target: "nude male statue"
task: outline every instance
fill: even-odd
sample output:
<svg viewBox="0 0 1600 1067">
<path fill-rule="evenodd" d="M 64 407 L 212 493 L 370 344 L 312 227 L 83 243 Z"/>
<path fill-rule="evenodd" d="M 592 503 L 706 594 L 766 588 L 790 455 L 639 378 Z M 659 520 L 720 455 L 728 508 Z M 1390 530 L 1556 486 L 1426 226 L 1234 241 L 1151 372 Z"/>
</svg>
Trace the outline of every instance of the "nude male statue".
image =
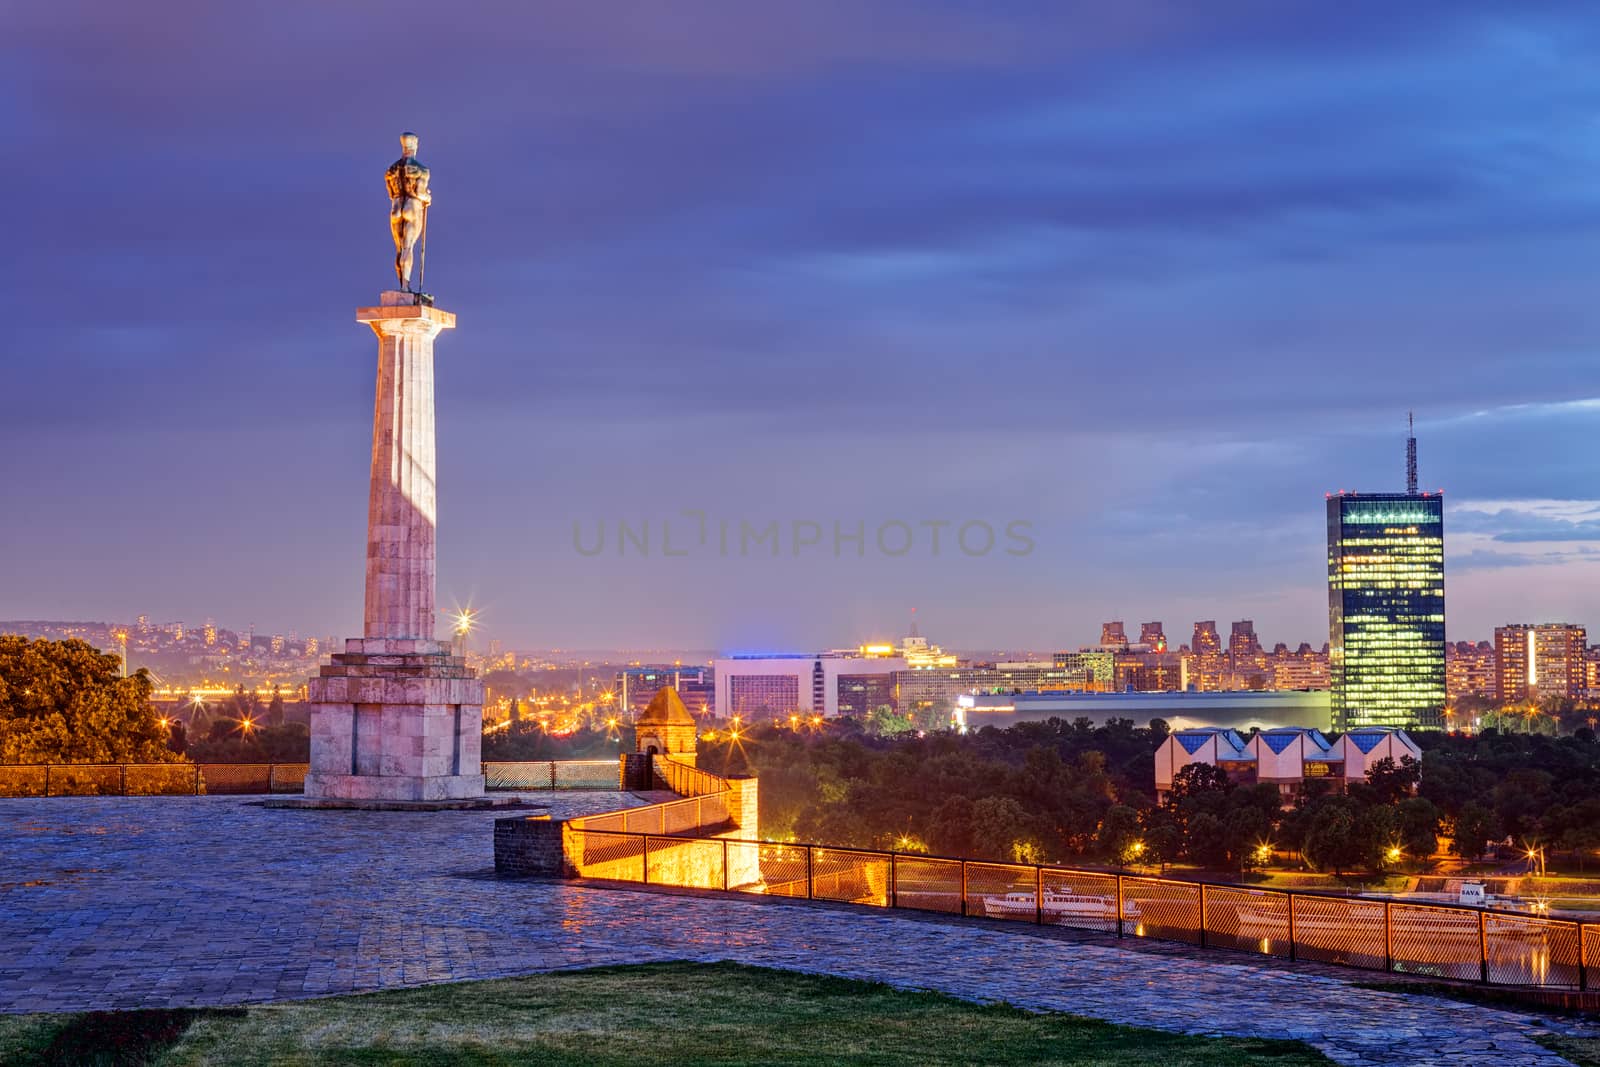
<svg viewBox="0 0 1600 1067">
<path fill-rule="evenodd" d="M 411 280 L 415 247 L 423 235 L 426 222 L 426 207 L 431 203 L 432 195 L 429 189 L 430 171 L 415 158 L 419 140 L 415 133 L 405 132 L 401 136 L 403 156 L 387 168 L 385 175 L 386 186 L 391 200 L 391 228 L 397 252 L 395 267 L 400 286 L 403 290 L 412 291 Z"/>
</svg>

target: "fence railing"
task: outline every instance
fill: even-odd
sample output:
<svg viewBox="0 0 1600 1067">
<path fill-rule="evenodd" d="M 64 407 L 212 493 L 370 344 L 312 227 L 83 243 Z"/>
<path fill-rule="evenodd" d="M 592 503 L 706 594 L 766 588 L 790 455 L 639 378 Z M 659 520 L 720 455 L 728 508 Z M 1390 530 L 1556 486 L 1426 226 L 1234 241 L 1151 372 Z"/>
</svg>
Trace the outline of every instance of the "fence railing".
<svg viewBox="0 0 1600 1067">
<path fill-rule="evenodd" d="M 0 764 L 0 798 L 75 796 L 148 796 L 301 793 L 309 763 L 186 763 L 159 764 Z M 487 790 L 620 789 L 619 765 L 616 760 L 585 761 L 484 762 Z"/>
<path fill-rule="evenodd" d="M 656 754 L 652 759 L 653 776 L 675 793 L 685 797 L 717 794 L 729 790 L 728 778 Z"/>
<path fill-rule="evenodd" d="M 290 793 L 303 792 L 308 763 L 171 763 L 167 764 L 72 764 L 0 765 L 0 797 L 208 795 Z"/>
<path fill-rule="evenodd" d="M 569 819 L 567 824 L 580 831 L 612 831 L 635 834 L 680 835 L 725 824 L 730 816 L 726 793 L 683 798 L 679 800 Z"/>
<path fill-rule="evenodd" d="M 487 761 L 482 764 L 486 790 L 601 789 L 615 791 L 620 790 L 620 770 L 618 760 L 553 761 L 533 761 L 529 762 Z"/>
<path fill-rule="evenodd" d="M 1589 990 L 1594 984 L 1593 968 L 1600 959 L 1600 925 L 1482 908 L 1240 886 L 1040 865 L 1006 864 L 960 858 L 711 837 L 673 836 L 671 831 L 607 825 L 592 817 L 570 827 L 569 859 L 580 877 L 815 899 L 1092 930 L 1121 937 L 1143 937 L 1391 972 L 1508 985 Z"/>
</svg>

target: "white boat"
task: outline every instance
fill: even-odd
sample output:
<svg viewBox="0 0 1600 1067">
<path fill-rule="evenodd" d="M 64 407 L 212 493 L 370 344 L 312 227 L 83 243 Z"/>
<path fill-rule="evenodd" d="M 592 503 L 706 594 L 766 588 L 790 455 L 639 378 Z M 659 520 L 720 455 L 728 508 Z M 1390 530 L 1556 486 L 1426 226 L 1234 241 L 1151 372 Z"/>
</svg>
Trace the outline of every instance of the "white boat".
<svg viewBox="0 0 1600 1067">
<path fill-rule="evenodd" d="M 1045 890 L 1041 906 L 1037 901 L 1035 893 L 1027 891 L 1008 893 L 1002 896 L 983 896 L 985 912 L 988 917 L 1032 919 L 1040 915 L 1047 921 L 1078 919 L 1089 919 L 1115 921 L 1117 917 L 1115 896 L 1074 894 L 1068 887 L 1061 890 Z M 1136 920 L 1141 914 L 1136 902 L 1126 899 L 1123 904 L 1123 919 Z"/>
</svg>

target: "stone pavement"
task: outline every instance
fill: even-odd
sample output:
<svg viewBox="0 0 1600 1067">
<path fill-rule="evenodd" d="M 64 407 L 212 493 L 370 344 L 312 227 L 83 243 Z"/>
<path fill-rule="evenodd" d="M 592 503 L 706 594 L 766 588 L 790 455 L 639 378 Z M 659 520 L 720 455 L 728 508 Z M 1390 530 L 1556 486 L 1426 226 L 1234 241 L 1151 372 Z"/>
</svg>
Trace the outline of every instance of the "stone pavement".
<svg viewBox="0 0 1600 1067">
<path fill-rule="evenodd" d="M 492 872 L 493 814 L 268 810 L 244 797 L 156 798 L 58 798 L 0 801 L 0 1010 L 14 1012 L 248 1003 L 645 960 L 728 960 L 834 974 L 1182 1032 L 1301 1038 L 1342 1064 L 1553 1065 L 1566 1063 L 1529 1039 L 1538 1031 L 1593 1032 L 1576 1023 L 1443 1000 L 1360 989 L 1350 983 L 1379 977 L 1354 970 L 1344 977 L 1244 958 L 1143 952 L 1025 929 L 753 898 L 657 893 L 561 883 L 497 879 Z M 613 792 L 540 794 L 557 817 L 626 806 L 633 799 Z"/>
</svg>

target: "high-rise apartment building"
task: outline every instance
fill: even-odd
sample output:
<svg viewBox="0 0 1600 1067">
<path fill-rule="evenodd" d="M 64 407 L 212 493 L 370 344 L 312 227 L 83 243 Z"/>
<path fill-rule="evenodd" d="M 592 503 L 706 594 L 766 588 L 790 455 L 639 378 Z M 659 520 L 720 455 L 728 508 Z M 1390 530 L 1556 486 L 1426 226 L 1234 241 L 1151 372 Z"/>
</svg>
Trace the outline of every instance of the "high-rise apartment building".
<svg viewBox="0 0 1600 1067">
<path fill-rule="evenodd" d="M 1215 620 L 1195 621 L 1191 643 L 1191 652 L 1197 656 L 1214 655 L 1221 651 L 1221 642 Z"/>
<path fill-rule="evenodd" d="M 1100 643 L 1100 648 L 1112 650 L 1125 648 L 1129 645 L 1123 621 L 1118 621 L 1103 622 Z"/>
<path fill-rule="evenodd" d="M 1229 654 L 1237 660 L 1247 659 L 1261 653 L 1261 648 L 1259 640 L 1253 629 L 1253 620 L 1239 620 L 1232 623 L 1228 649 Z"/>
<path fill-rule="evenodd" d="M 1341 731 L 1364 726 L 1441 728 L 1446 691 L 1443 520 L 1443 495 L 1416 492 L 1414 438 L 1408 442 L 1408 491 L 1404 493 L 1337 493 L 1327 497 L 1330 652 L 1333 727 Z"/>
<path fill-rule="evenodd" d="M 1501 705 L 1549 698 L 1572 699 L 1579 697 L 1587 685 L 1585 658 L 1587 648 L 1586 631 L 1583 626 L 1568 624 L 1509 624 L 1495 629 L 1496 695 Z"/>
<path fill-rule="evenodd" d="M 1162 622 L 1158 621 L 1141 623 L 1140 630 L 1139 644 L 1147 647 L 1149 651 L 1159 653 L 1167 652 L 1167 641 L 1164 631 Z"/>
<path fill-rule="evenodd" d="M 1446 682 L 1447 698 L 1451 700 L 1464 696 L 1495 699 L 1497 695 L 1496 654 L 1494 645 L 1486 641 L 1475 642 L 1463 641 L 1448 644 L 1446 650 Z"/>
</svg>

